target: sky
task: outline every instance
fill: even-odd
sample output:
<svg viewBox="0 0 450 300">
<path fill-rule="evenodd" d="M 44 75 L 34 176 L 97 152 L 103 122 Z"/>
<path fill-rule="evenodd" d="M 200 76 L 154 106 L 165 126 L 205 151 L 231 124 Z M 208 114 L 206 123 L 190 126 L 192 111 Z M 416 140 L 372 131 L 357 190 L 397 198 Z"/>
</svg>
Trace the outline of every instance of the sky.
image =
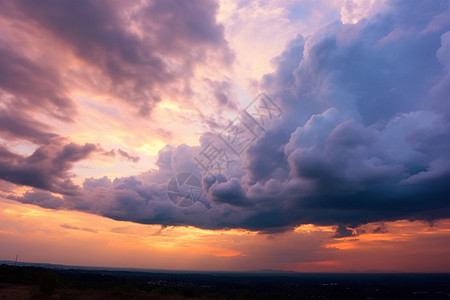
<svg viewBox="0 0 450 300">
<path fill-rule="evenodd" d="M 152 269 L 244 271 L 270 269 L 303 272 L 450 272 L 450 2 L 442 0 L 265 0 L 69 1 L 38 1 L 0 1 L 0 259 L 59 264 Z"/>
</svg>

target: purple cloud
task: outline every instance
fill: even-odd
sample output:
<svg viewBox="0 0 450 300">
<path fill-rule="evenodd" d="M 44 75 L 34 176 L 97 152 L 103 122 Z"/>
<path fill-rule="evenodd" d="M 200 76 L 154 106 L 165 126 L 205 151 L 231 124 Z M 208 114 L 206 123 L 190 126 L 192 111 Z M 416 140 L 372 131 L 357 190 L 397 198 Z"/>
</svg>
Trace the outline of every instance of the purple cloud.
<svg viewBox="0 0 450 300">
<path fill-rule="evenodd" d="M 217 23 L 215 17 L 218 6 L 215 1 L 176 1 L 120 2 L 100 3 L 96 1 L 86 1 L 82 6 L 76 1 L 61 2 L 51 0 L 38 3 L 19 1 L 12 3 L 5 3 L 0 6 L 3 18 L 28 24 L 35 24 L 43 39 L 53 39 L 62 44 L 77 57 L 102 73 L 105 78 L 102 86 L 90 81 L 91 86 L 99 90 L 108 92 L 138 108 L 141 114 L 148 115 L 152 108 L 161 98 L 158 90 L 180 81 L 187 83 L 183 91 L 190 90 L 189 81 L 195 67 L 214 57 L 220 62 L 228 64 L 232 62 L 233 56 L 224 37 L 224 27 Z M 71 103 L 62 92 L 61 74 L 31 61 L 9 48 L 0 63 L 3 67 L 0 76 L 0 84 L 12 92 L 29 91 L 36 97 L 42 96 L 49 97 L 49 101 L 57 105 L 67 105 Z M 21 68 L 14 67 L 20 64 Z"/>
<path fill-rule="evenodd" d="M 241 228 L 271 232 L 287 230 L 299 224 L 337 225 L 336 237 L 350 236 L 361 224 L 407 219 L 431 220 L 450 217 L 449 193 L 450 171 L 450 124 L 448 99 L 450 19 L 441 18 L 450 12 L 450 6 L 442 2 L 417 1 L 413 6 L 407 1 L 390 1 L 390 9 L 354 24 L 332 23 L 308 37 L 298 37 L 290 43 L 282 54 L 274 60 L 278 69 L 262 78 L 261 86 L 279 105 L 284 112 L 279 123 L 259 133 L 258 138 L 236 160 L 238 165 L 226 169 L 216 178 L 206 176 L 193 159 L 211 139 L 207 133 L 201 138 L 201 147 L 167 146 L 160 151 L 157 162 L 158 169 L 133 177 L 114 179 L 87 179 L 81 195 L 66 194 L 60 205 L 101 215 L 118 220 L 127 220 L 146 224 L 189 225 L 210 229 L 225 228 Z M 181 172 L 188 172 L 203 178 L 204 189 L 199 201 L 188 207 L 179 208 L 167 199 L 167 184 L 174 175 Z M 223 43 L 213 37 L 221 31 L 201 27 L 200 21 L 189 18 L 175 21 L 175 32 L 189 35 L 200 43 Z M 52 165 L 60 166 L 53 177 L 67 178 L 67 171 L 73 162 L 88 155 L 90 146 L 72 146 L 70 151 L 60 147 L 56 153 L 64 157 Z M 157 19 L 172 20 L 178 11 L 189 9 L 180 4 L 173 12 L 167 12 L 164 4 L 151 3 L 148 10 L 159 12 Z M 119 48 L 115 59 L 120 58 L 117 73 L 129 78 L 121 67 L 142 58 L 131 50 L 128 58 L 124 49 Z M 20 201 L 42 205 L 42 198 L 35 200 L 36 194 L 28 193 Z M 4 165 L 10 168 L 9 161 L 20 161 L 16 155 L 3 149 L 5 157 Z M 51 190 L 52 184 L 34 183 L 35 187 Z M 52 164 L 53 159 L 36 159 L 37 164 Z M 18 181 L 22 176 L 4 178 L 31 186 L 30 182 Z M 183 43 L 182 39 L 169 42 L 160 47 Z M 76 41 L 77 33 L 67 29 Z M 36 8 L 32 15 L 43 13 Z"/>
<path fill-rule="evenodd" d="M 120 149 L 117 150 L 117 151 L 121 157 L 122 157 L 127 160 L 132 162 L 136 163 L 141 159 L 137 156 L 135 156 L 131 155 L 125 151 L 124 151 Z"/>
<path fill-rule="evenodd" d="M 88 158 L 94 152 L 101 150 L 96 145 L 92 144 L 78 145 L 73 143 L 69 143 L 61 138 L 55 138 L 51 144 L 41 146 L 37 149 L 28 157 L 24 157 L 11 152 L 4 147 L 0 147 L 0 179 L 6 180 L 15 184 L 24 185 L 62 194 L 73 194 L 79 192 L 79 187 L 72 182 L 71 177 L 70 170 L 75 162 Z"/>
</svg>

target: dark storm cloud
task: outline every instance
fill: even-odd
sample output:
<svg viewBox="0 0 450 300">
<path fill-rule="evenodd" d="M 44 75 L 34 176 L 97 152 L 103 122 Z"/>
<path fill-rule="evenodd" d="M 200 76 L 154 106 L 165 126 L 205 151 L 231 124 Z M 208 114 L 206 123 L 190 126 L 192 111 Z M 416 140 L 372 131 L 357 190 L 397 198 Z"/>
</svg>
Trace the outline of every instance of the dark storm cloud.
<svg viewBox="0 0 450 300">
<path fill-rule="evenodd" d="M 209 191 L 212 201 L 219 203 L 226 203 L 236 207 L 251 205 L 247 202 L 245 192 L 240 182 L 237 178 L 233 178 L 228 181 L 222 183 L 218 182 L 212 186 Z"/>
<path fill-rule="evenodd" d="M 35 120 L 29 117 L 22 112 L 11 108 L 8 110 L 4 109 L 0 109 L 0 135 L 10 140 L 22 139 L 23 140 L 28 140 L 36 144 L 45 144 L 49 143 L 51 139 L 57 136 L 56 134 L 50 132 L 51 129 L 50 126 Z"/>
<path fill-rule="evenodd" d="M 336 238 L 358 234 L 357 228 L 362 224 L 407 219 L 433 220 L 450 217 L 450 112 L 448 103 L 450 36 L 450 8 L 447 2 L 416 1 L 414 5 L 408 5 L 410 1 L 390 1 L 389 10 L 355 24 L 332 23 L 306 39 L 300 36 L 290 43 L 280 57 L 273 60 L 279 66 L 274 73 L 268 74 L 262 80 L 262 87 L 280 106 L 284 112 L 279 123 L 260 133 L 258 138 L 237 160 L 238 164 L 229 167 L 218 178 L 203 176 L 204 189 L 200 200 L 190 207 L 180 208 L 172 204 L 167 196 L 167 184 L 175 173 L 188 172 L 200 178 L 203 174 L 193 159 L 208 142 L 208 135 L 202 136 L 202 147 L 168 146 L 161 150 L 156 164 L 159 169 L 133 177 L 110 180 L 106 178 L 85 180 L 83 195 L 66 195 L 63 200 L 65 207 L 73 207 L 119 220 L 127 220 L 146 224 L 189 225 L 210 229 L 227 228 L 244 228 L 266 232 L 280 232 L 300 224 L 337 225 Z M 33 193 L 28 193 L 21 201 L 32 203 Z M 15 154 L 5 153 L 13 159 Z"/>
<path fill-rule="evenodd" d="M 284 142 L 284 158 L 277 165 L 283 169 L 286 161 L 291 176 L 302 182 L 308 182 L 311 190 L 306 189 L 297 197 L 290 193 L 289 207 L 293 207 L 293 219 L 300 223 L 307 222 L 326 225 L 339 224 L 337 236 L 345 234 L 347 227 L 354 228 L 361 224 L 380 220 L 449 218 L 448 182 L 450 182 L 450 169 L 448 163 L 450 156 L 448 110 L 444 109 L 449 97 L 435 91 L 443 88 L 442 82 L 448 75 L 448 67 L 442 54 L 447 52 L 446 37 L 450 28 L 450 21 L 435 22 L 450 13 L 448 3 L 437 2 L 432 5 L 425 1 L 405 9 L 403 1 L 392 1 L 390 13 L 377 15 L 354 25 L 333 24 L 306 40 L 303 47 L 298 49 L 304 39 L 297 39 L 298 56 L 303 59 L 289 68 L 282 64 L 276 72 L 265 76 L 263 86 L 284 102 L 285 122 L 271 134 L 274 136 L 257 148 L 253 147 L 251 161 L 261 160 L 271 152 L 265 148 L 287 131 L 292 133 Z M 279 61 L 295 61 L 291 52 L 286 50 Z M 262 176 L 256 165 L 249 164 L 252 177 Z M 420 20 L 415 20 L 411 15 L 421 15 Z"/>
<path fill-rule="evenodd" d="M 349 237 L 354 235 L 352 230 L 347 228 L 346 226 L 339 225 L 337 229 L 336 230 L 335 236 L 336 238 Z"/>
<path fill-rule="evenodd" d="M 30 156 L 26 157 L 12 153 L 7 149 L 3 147 L 0 148 L 0 179 L 6 180 L 15 184 L 24 185 L 58 193 L 67 194 L 77 193 L 79 189 L 71 180 L 70 170 L 75 162 L 88 158 L 92 153 L 100 150 L 97 145 L 91 144 L 79 145 L 72 143 L 68 143 L 60 138 L 55 138 L 51 144 L 41 146 L 33 152 Z"/>
</svg>

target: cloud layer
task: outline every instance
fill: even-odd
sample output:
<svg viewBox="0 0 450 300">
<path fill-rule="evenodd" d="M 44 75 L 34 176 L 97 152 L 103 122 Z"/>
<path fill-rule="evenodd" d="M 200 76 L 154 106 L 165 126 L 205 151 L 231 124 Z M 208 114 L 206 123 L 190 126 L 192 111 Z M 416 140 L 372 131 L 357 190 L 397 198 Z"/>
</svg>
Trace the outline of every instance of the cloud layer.
<svg viewBox="0 0 450 300">
<path fill-rule="evenodd" d="M 168 145 L 159 152 L 156 169 L 133 177 L 86 179 L 82 187 L 72 186 L 68 173 L 74 162 L 84 159 L 95 152 L 106 152 L 96 145 L 55 144 L 50 130 L 37 121 L 22 117 L 24 125 L 11 128 L 5 120 L 15 113 L 8 103 L 1 113 L 0 132 L 9 137 L 37 140 L 44 145 L 28 158 L 22 158 L 2 147 L 0 178 L 15 183 L 39 188 L 22 196 L 10 196 L 16 200 L 52 208 L 81 210 L 120 220 L 127 220 L 146 224 L 189 225 L 207 229 L 240 228 L 270 232 L 283 231 L 300 224 L 337 225 L 337 236 L 349 235 L 349 229 L 368 223 L 404 219 L 431 220 L 450 217 L 450 106 L 448 100 L 450 80 L 450 5 L 444 1 L 417 1 L 411 6 L 408 1 L 387 1 L 385 8 L 354 24 L 344 24 L 340 21 L 333 22 L 307 37 L 299 36 L 290 42 L 282 54 L 274 59 L 276 70 L 262 78 L 260 86 L 284 112 L 278 120 L 262 131 L 242 113 L 241 119 L 257 133 L 257 139 L 239 156 L 233 156 L 234 162 L 215 177 L 203 173 L 194 160 L 210 142 L 221 143 L 210 134 L 204 134 L 198 147 Z M 163 2 L 152 2 L 138 9 L 132 6 L 120 9 L 127 14 L 118 15 L 120 4 L 106 8 L 92 2 L 89 9 L 81 9 L 73 3 L 54 3 L 51 12 L 39 6 L 22 7 L 20 1 L 5 8 L 11 13 L 32 19 L 71 49 L 76 56 L 100 70 L 111 85 L 109 91 L 140 107 L 141 114 L 150 111 L 159 86 L 178 81 L 192 70 L 195 63 L 204 61 L 208 55 L 219 54 L 224 61 L 232 62 L 220 25 L 215 22 L 216 4 L 197 2 L 187 6 L 175 1 Z M 72 113 L 71 99 L 65 99 L 64 84 L 58 84 L 58 76 L 27 58 L 17 57 L 6 46 L 4 75 L 0 75 L 2 90 L 24 100 L 20 102 L 59 107 L 56 116 Z M 188 172 L 203 179 L 203 193 L 199 201 L 184 209 L 176 206 L 167 198 L 167 185 L 174 174 Z M 49 74 L 42 85 L 29 70 Z M 20 76 L 30 83 L 25 89 L 12 79 Z M 138 160 L 122 150 L 117 151 L 125 160 Z M 215 92 L 220 98 L 229 92 L 220 92 L 222 85 L 216 85 Z M 73 19 L 64 18 L 69 10 L 74 12 Z M 57 197 L 49 192 L 62 193 L 63 197 Z M 138 20 L 138 28 L 129 20 Z M 39 93 L 52 96 L 41 97 Z"/>
</svg>

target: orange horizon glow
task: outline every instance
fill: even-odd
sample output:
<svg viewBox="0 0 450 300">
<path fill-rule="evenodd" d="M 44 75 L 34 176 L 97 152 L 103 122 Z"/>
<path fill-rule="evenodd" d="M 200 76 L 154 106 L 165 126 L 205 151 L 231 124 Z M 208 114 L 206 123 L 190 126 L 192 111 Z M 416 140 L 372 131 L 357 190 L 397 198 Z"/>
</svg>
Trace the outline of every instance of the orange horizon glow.
<svg viewBox="0 0 450 300">
<path fill-rule="evenodd" d="M 397 221 L 384 223 L 389 232 L 375 234 L 371 233 L 345 238 L 333 238 L 333 227 L 316 226 L 309 224 L 298 226 L 295 230 L 274 235 L 236 229 L 228 230 L 208 230 L 191 227 L 162 227 L 158 225 L 146 225 L 123 221 L 115 221 L 107 218 L 81 212 L 49 210 L 32 205 L 25 205 L 3 198 L 0 204 L 0 238 L 2 242 L 0 246 L 0 260 L 12 260 L 19 254 L 19 261 L 28 262 L 104 267 L 180 270 L 202 270 L 243 271 L 268 269 L 303 272 L 340 272 L 376 270 L 386 272 L 446 272 L 450 260 L 420 264 L 418 268 L 410 265 L 410 259 L 419 252 L 426 256 L 431 253 L 442 254 L 449 249 L 446 245 L 437 253 L 433 250 L 416 246 L 438 240 L 450 232 L 450 220 L 442 220 L 431 226 L 424 222 Z M 383 261 L 378 262 L 367 260 L 370 255 L 383 257 Z M 315 253 L 309 260 L 301 256 L 304 251 Z M 398 261 L 398 255 L 403 256 L 403 260 Z M 320 259 L 328 256 L 334 259 Z"/>
</svg>

